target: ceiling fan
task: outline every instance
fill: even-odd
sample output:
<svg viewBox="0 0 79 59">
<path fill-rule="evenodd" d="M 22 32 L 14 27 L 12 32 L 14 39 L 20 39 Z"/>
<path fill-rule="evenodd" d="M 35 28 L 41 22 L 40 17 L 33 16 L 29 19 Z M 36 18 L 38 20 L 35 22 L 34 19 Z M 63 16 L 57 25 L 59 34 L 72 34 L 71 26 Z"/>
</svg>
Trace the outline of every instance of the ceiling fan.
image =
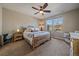
<svg viewBox="0 0 79 59">
<path fill-rule="evenodd" d="M 35 15 L 39 13 L 43 15 L 45 14 L 43 13 L 50 13 L 52 11 L 48 10 L 45 10 L 45 9 L 48 5 L 48 3 L 45 3 L 42 7 L 41 5 L 39 9 L 35 7 L 31 7 L 34 9 L 39 11 L 38 12 L 34 13 Z"/>
</svg>

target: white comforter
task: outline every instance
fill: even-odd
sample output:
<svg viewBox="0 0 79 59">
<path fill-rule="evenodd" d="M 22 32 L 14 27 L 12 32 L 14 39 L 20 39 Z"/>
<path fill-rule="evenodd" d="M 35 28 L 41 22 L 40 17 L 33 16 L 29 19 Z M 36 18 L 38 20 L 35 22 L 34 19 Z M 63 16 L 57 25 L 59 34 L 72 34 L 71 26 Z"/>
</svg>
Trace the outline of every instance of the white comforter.
<svg viewBox="0 0 79 59">
<path fill-rule="evenodd" d="M 23 34 L 24 38 L 25 38 L 29 40 L 31 45 L 32 44 L 32 40 L 34 36 L 35 37 L 46 35 L 50 35 L 50 33 L 45 31 L 32 32 L 27 32 L 25 30 Z"/>
</svg>

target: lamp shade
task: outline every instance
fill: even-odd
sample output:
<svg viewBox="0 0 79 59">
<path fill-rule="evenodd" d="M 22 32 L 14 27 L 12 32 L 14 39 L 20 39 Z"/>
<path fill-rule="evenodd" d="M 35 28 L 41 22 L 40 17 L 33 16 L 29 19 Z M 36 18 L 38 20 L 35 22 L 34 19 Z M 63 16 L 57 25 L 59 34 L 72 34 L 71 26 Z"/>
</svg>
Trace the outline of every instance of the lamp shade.
<svg viewBox="0 0 79 59">
<path fill-rule="evenodd" d="M 20 29 L 17 29 L 17 32 L 20 32 Z"/>
</svg>

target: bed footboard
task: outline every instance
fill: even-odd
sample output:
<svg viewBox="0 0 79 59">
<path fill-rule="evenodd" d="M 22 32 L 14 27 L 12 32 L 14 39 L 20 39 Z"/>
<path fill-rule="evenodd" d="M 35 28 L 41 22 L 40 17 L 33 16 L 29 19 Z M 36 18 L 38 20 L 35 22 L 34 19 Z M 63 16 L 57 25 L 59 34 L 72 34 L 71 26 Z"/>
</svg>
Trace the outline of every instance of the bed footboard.
<svg viewBox="0 0 79 59">
<path fill-rule="evenodd" d="M 45 42 L 51 39 L 50 34 L 40 35 L 35 37 L 33 33 L 32 39 L 31 37 L 32 41 L 31 42 L 29 38 L 27 38 L 29 39 L 25 38 L 26 42 L 28 42 L 33 49 Z"/>
<path fill-rule="evenodd" d="M 33 36 L 32 47 L 34 48 L 38 46 L 47 41 L 50 40 L 50 35 L 42 35 L 44 36 L 34 37 Z"/>
</svg>

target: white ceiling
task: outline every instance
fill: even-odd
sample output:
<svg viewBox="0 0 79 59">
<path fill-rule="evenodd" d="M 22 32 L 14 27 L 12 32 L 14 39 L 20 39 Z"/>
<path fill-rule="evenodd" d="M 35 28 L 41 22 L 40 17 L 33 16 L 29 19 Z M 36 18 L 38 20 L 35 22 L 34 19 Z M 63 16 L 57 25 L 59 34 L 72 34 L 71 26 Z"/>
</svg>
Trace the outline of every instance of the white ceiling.
<svg viewBox="0 0 79 59">
<path fill-rule="evenodd" d="M 75 3 L 48 3 L 48 7 L 45 9 L 51 10 L 51 13 L 45 13 L 45 15 L 43 16 L 40 14 L 35 15 L 33 14 L 37 12 L 37 10 L 32 9 L 32 6 L 34 6 L 38 8 L 39 8 L 39 5 L 43 5 L 43 3 L 24 3 L 26 4 L 22 3 L 3 3 L 5 4 L 0 4 L 1 5 L 5 8 L 13 10 L 19 12 L 26 14 L 30 16 L 32 16 L 40 19 L 44 18 L 48 18 L 48 17 L 56 15 L 62 13 L 67 12 L 74 9 L 79 8 L 79 4 Z"/>
</svg>

